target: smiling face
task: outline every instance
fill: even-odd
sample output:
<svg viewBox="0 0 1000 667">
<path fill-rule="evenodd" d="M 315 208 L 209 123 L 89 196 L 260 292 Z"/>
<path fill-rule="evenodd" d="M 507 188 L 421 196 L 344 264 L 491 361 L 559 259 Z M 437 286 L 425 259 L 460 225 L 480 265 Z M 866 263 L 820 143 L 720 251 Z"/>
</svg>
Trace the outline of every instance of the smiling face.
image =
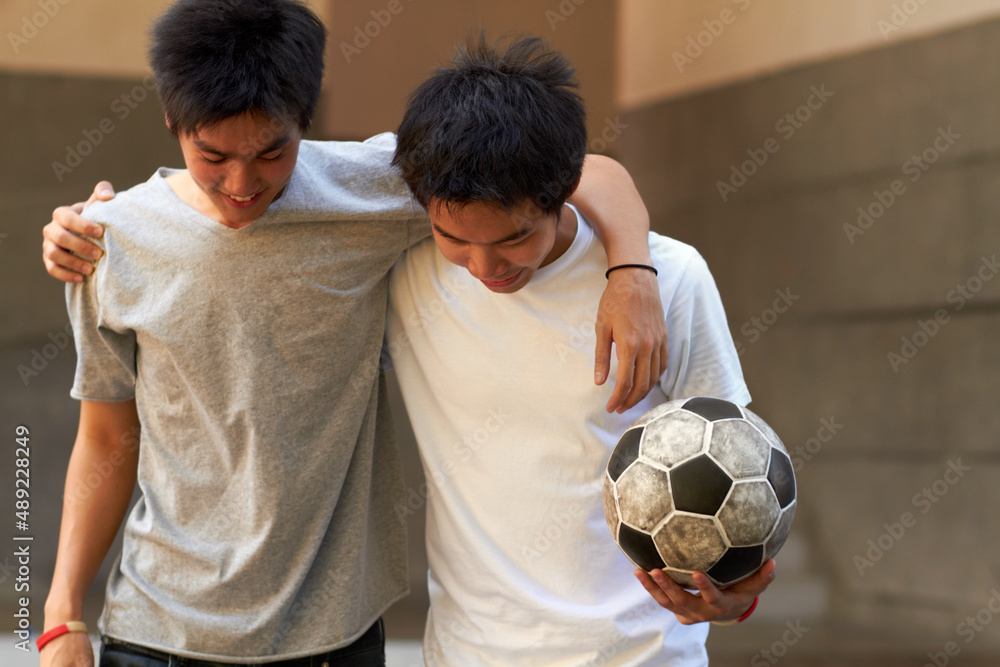
<svg viewBox="0 0 1000 667">
<path fill-rule="evenodd" d="M 248 113 L 226 119 L 215 125 L 188 133 L 180 133 L 178 137 L 190 178 L 200 191 L 192 205 L 207 216 L 229 227 L 241 228 L 257 220 L 280 195 L 292 176 L 303 132 L 295 123 Z"/>
<path fill-rule="evenodd" d="M 435 242 L 447 260 L 465 268 L 486 287 L 495 293 L 512 293 L 518 291 L 529 282 L 537 269 L 554 261 L 570 247 L 576 232 L 576 215 L 564 206 L 561 216 L 542 213 L 528 202 L 508 212 L 494 205 L 480 202 L 450 208 L 439 200 L 431 200 L 429 210 Z"/>
</svg>

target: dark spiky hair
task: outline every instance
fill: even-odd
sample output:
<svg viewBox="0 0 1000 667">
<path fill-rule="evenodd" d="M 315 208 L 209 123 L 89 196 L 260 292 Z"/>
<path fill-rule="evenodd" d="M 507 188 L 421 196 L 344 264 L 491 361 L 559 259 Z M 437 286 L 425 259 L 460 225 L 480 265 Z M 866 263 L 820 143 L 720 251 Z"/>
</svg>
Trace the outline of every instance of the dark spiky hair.
<svg viewBox="0 0 1000 667">
<path fill-rule="evenodd" d="M 457 50 L 451 66 L 439 69 L 412 94 L 399 130 L 394 161 L 417 200 L 427 208 L 431 199 L 458 206 L 476 202 L 492 203 L 508 211 L 528 200 L 547 213 L 557 213 L 578 182 L 586 152 L 585 112 L 571 64 L 539 38 L 517 36 L 492 45 L 482 32 Z"/>
<path fill-rule="evenodd" d="M 313 12 L 296 0 L 179 0 L 162 15 L 153 28 L 150 61 L 160 98 L 173 133 L 190 133 L 235 116 L 252 113 L 294 122 L 304 131 L 311 122 L 321 90 L 326 29 Z"/>
</svg>

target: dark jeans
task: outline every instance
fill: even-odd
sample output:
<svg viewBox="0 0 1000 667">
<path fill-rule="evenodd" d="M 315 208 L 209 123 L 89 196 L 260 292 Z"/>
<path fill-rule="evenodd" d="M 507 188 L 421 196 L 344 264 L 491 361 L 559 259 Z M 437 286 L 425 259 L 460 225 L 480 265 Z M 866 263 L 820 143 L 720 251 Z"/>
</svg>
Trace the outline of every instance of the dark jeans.
<svg viewBox="0 0 1000 667">
<path fill-rule="evenodd" d="M 384 667 L 385 661 L 383 621 L 380 619 L 352 644 L 326 653 L 312 656 L 274 662 L 256 662 L 267 667 Z M 181 657 L 120 641 L 113 638 L 102 637 L 99 667 L 226 667 L 236 663 L 217 662 Z"/>
</svg>

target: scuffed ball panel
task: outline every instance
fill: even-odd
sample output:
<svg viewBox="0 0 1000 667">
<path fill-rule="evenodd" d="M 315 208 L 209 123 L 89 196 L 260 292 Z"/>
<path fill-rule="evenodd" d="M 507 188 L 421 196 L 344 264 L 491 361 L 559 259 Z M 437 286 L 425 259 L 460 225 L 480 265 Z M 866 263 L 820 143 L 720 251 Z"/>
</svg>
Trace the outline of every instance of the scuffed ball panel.
<svg viewBox="0 0 1000 667">
<path fill-rule="evenodd" d="M 764 560 L 773 559 L 785 542 L 790 532 L 795 513 L 797 503 L 794 502 L 782 510 L 776 526 L 764 546 Z"/>
<path fill-rule="evenodd" d="M 629 428 L 633 428 L 647 425 L 647 424 L 681 408 L 684 402 L 683 400 L 676 400 L 663 403 L 651 409 L 635 421 Z"/>
<path fill-rule="evenodd" d="M 729 492 L 733 480 L 707 455 L 701 455 L 678 466 L 670 471 L 670 477 L 674 506 L 678 510 L 700 514 L 713 515 L 718 511 Z"/>
<path fill-rule="evenodd" d="M 612 536 L 617 535 L 619 520 L 616 502 L 614 496 L 614 488 L 609 476 L 605 473 L 603 488 L 603 506 L 605 515 L 609 530 Z"/>
<path fill-rule="evenodd" d="M 668 473 L 650 466 L 638 460 L 624 472 L 616 483 L 621 521 L 633 527 L 651 533 L 673 509 Z"/>
<path fill-rule="evenodd" d="M 675 582 L 684 588 L 691 589 L 698 589 L 693 579 L 693 572 L 686 571 L 669 568 L 665 568 L 663 571 Z"/>
<path fill-rule="evenodd" d="M 658 552 L 651 536 L 636 530 L 625 524 L 621 524 L 618 536 L 618 544 L 629 559 L 639 567 L 647 572 L 657 568 L 663 568 L 665 564 Z"/>
<path fill-rule="evenodd" d="M 708 452 L 723 465 L 721 466 L 736 479 L 741 479 L 765 476 L 770 456 L 771 445 L 751 424 L 743 420 L 725 420 L 713 424 Z"/>
<path fill-rule="evenodd" d="M 742 419 L 743 415 L 738 406 L 728 401 L 716 398 L 708 397 L 694 397 L 686 401 L 683 405 L 684 409 L 699 415 L 709 421 L 716 421 L 726 419 Z"/>
<path fill-rule="evenodd" d="M 684 514 L 675 514 L 653 535 L 653 540 L 663 557 L 664 562 L 672 568 L 695 571 L 705 571 L 716 563 L 726 550 L 726 545 L 714 519 L 710 517 L 693 516 Z"/>
<path fill-rule="evenodd" d="M 782 442 L 776 433 L 764 420 L 747 408 L 743 408 L 747 420 L 760 430 L 771 443 L 773 445 L 787 453 L 786 449 Z"/>
<path fill-rule="evenodd" d="M 781 511 L 768 481 L 736 482 L 730 494 L 719 513 L 718 518 L 732 545 L 737 547 L 763 544 L 771 533 Z"/>
<path fill-rule="evenodd" d="M 771 460 L 767 474 L 767 478 L 773 488 L 781 508 L 786 507 L 795 500 L 796 494 L 794 474 L 792 463 L 786 454 L 776 448 L 771 449 Z"/>
<path fill-rule="evenodd" d="M 743 579 L 755 572 L 763 563 L 764 546 L 762 545 L 747 547 L 731 547 L 722 558 L 710 569 L 705 573 L 720 587 L 724 587 Z"/>
<path fill-rule="evenodd" d="M 647 425 L 641 448 L 641 455 L 665 467 L 670 468 L 700 453 L 704 447 L 704 440 L 707 423 L 697 416 L 684 412 L 675 412 L 666 419 Z"/>
<path fill-rule="evenodd" d="M 612 453 L 607 467 L 607 471 L 610 476 L 612 481 L 616 481 L 628 466 L 638 458 L 640 444 L 643 432 L 643 428 L 631 428 L 622 435 Z"/>
</svg>

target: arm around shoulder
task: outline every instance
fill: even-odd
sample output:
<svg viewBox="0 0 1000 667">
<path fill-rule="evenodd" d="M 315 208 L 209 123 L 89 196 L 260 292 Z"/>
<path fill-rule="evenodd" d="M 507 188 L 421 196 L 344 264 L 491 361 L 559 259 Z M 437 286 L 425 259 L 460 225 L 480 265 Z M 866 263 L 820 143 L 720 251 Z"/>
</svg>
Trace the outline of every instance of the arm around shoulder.
<svg viewBox="0 0 1000 667">
<path fill-rule="evenodd" d="M 648 393 L 667 366 L 667 331 L 655 271 L 632 267 L 608 273 L 608 285 L 600 301 L 596 325 L 595 382 L 601 385 L 607 378 L 610 367 L 611 344 L 613 340 L 618 360 L 618 370 L 614 389 L 606 407 L 609 412 L 621 412 L 633 406 Z M 580 184 L 569 200 L 591 223 L 604 245 L 610 267 L 622 265 L 651 265 L 649 245 L 649 215 L 627 170 L 615 160 L 597 155 L 587 155 Z"/>
</svg>

